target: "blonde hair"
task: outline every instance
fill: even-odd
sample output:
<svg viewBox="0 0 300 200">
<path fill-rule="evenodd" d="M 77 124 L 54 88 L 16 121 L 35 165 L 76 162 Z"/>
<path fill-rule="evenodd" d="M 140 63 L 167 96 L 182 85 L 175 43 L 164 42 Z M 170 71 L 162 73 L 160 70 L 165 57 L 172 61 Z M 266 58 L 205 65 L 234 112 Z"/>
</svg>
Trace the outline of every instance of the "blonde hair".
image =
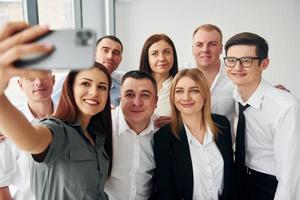
<svg viewBox="0 0 300 200">
<path fill-rule="evenodd" d="M 202 117 L 205 130 L 206 131 L 209 127 L 211 130 L 213 134 L 214 138 L 216 138 L 218 129 L 216 125 L 213 121 L 211 115 L 211 96 L 209 86 L 207 81 L 204 75 L 200 70 L 196 68 L 191 68 L 193 69 L 184 69 L 178 72 L 176 76 L 174 78 L 171 85 L 170 94 L 170 99 L 169 97 L 172 112 L 171 117 L 171 130 L 173 134 L 174 134 L 176 138 L 179 138 L 179 133 L 183 126 L 183 122 L 181 117 L 180 112 L 176 107 L 174 103 L 175 101 L 175 89 L 179 80 L 183 78 L 183 77 L 187 77 L 193 80 L 196 84 L 200 92 L 200 93 L 204 100 L 204 104 L 202 110 Z"/>
<path fill-rule="evenodd" d="M 216 26 L 212 24 L 205 24 L 203 25 L 202 25 L 196 28 L 193 33 L 193 37 L 194 37 L 196 33 L 200 30 L 204 30 L 205 31 L 210 32 L 214 30 L 219 33 L 221 40 L 221 44 L 222 42 L 223 35 L 222 32 L 219 27 Z"/>
</svg>

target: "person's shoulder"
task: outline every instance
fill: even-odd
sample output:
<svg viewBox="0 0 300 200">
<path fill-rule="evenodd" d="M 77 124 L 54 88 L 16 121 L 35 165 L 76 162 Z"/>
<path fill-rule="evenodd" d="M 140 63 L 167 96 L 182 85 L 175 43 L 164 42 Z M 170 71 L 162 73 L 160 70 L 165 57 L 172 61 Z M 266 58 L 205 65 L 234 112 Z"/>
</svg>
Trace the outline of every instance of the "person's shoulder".
<svg viewBox="0 0 300 200">
<path fill-rule="evenodd" d="M 155 132 L 154 136 L 154 140 L 167 140 L 171 138 L 172 136 L 171 128 L 170 124 L 167 124 L 163 126 Z"/>
<path fill-rule="evenodd" d="M 266 83 L 266 85 L 264 93 L 264 99 L 274 103 L 278 107 L 284 108 L 298 106 L 300 105 L 300 101 L 292 94 L 294 93 L 288 92 L 288 91 L 276 88 L 269 83 Z"/>
<path fill-rule="evenodd" d="M 213 113 L 211 115 L 213 121 L 217 124 L 221 126 L 226 126 L 226 128 L 229 124 L 230 126 L 230 123 L 226 116 Z"/>
<path fill-rule="evenodd" d="M 63 125 L 67 125 L 59 119 L 54 117 L 50 117 L 52 116 L 44 118 L 39 121 L 40 124 L 50 124 Z"/>
<path fill-rule="evenodd" d="M 34 125 L 37 125 L 44 126 L 51 130 L 52 134 L 54 133 L 69 132 L 71 128 L 73 130 L 75 126 L 79 126 L 79 124 L 75 123 L 74 124 L 68 123 L 66 123 L 55 117 L 50 116 L 42 119 Z"/>
<path fill-rule="evenodd" d="M 112 79 L 113 79 L 120 83 L 124 74 L 125 74 L 125 72 L 118 70 L 114 70 L 116 71 L 113 71 L 111 75 Z"/>
</svg>

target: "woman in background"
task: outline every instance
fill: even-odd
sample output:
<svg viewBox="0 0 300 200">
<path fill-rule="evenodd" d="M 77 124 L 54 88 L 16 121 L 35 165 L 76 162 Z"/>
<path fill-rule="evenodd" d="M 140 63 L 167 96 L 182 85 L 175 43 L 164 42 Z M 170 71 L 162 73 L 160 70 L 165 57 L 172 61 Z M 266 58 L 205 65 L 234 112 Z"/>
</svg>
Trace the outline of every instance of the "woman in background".
<svg viewBox="0 0 300 200">
<path fill-rule="evenodd" d="M 156 165 L 156 182 L 158 189 L 158 199 L 165 200 L 174 200 L 178 199 L 193 200 L 231 200 L 233 192 L 233 155 L 230 128 L 230 124 L 225 116 L 211 114 L 211 103 L 209 86 L 202 72 L 197 69 L 184 69 L 176 75 L 171 85 L 170 98 L 172 113 L 172 119 L 170 124 L 164 126 L 155 133 L 154 138 L 154 154 Z"/>
<path fill-rule="evenodd" d="M 140 62 L 140 70 L 150 73 L 155 79 L 157 83 L 158 98 L 157 107 L 154 112 L 154 113 L 160 117 L 156 121 L 156 125 L 159 127 L 170 122 L 171 110 L 169 100 L 170 88 L 173 77 L 177 74 L 178 70 L 178 66 L 177 55 L 175 47 L 173 42 L 167 35 L 163 34 L 154 34 L 147 39 L 144 44 L 141 55 Z"/>
<path fill-rule="evenodd" d="M 32 77 L 44 77 L 43 71 L 34 71 L 23 69 L 18 69 L 14 67 L 13 63 L 17 60 L 25 56 L 47 53 L 53 50 L 53 47 L 48 44 L 44 44 L 30 43 L 35 39 L 45 34 L 49 31 L 47 27 L 36 26 L 32 27 L 24 23 L 9 23 L 0 33 L 0 130 L 5 136 L 17 145 L 17 147 L 32 154 L 34 161 L 32 172 L 32 188 L 37 199 L 53 200 L 62 199 L 67 199 L 106 200 L 107 196 L 104 192 L 104 183 L 110 173 L 112 164 L 110 160 L 112 156 L 112 138 L 111 115 L 109 92 L 111 81 L 110 75 L 106 68 L 102 65 L 97 63 L 90 69 L 78 71 L 72 71 L 67 77 L 63 87 L 62 96 L 54 116 L 44 119 L 34 126 L 13 106 L 4 93 L 9 81 L 13 76 Z"/>
</svg>

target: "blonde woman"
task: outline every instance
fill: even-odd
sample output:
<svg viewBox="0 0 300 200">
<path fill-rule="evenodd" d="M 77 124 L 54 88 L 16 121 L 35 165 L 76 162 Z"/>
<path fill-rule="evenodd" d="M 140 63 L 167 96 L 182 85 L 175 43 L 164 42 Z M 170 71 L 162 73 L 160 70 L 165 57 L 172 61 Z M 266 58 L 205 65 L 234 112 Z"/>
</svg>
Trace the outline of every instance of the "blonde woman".
<svg viewBox="0 0 300 200">
<path fill-rule="evenodd" d="M 202 72 L 197 69 L 184 69 L 177 74 L 172 83 L 170 93 L 170 101 L 172 113 L 171 119 L 171 123 L 162 127 L 154 136 L 154 154 L 156 165 L 156 179 L 158 191 L 158 199 L 169 200 L 174 200 L 179 199 L 192 200 L 226 200 L 232 199 L 233 175 L 233 156 L 230 129 L 230 124 L 225 116 L 211 114 L 211 102 L 209 86 Z"/>
</svg>

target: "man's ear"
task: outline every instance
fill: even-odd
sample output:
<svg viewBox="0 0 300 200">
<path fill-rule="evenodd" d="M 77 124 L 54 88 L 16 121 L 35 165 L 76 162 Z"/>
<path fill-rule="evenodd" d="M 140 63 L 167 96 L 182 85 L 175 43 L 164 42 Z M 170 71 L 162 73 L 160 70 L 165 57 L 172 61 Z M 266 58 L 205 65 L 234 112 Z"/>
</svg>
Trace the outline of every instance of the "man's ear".
<svg viewBox="0 0 300 200">
<path fill-rule="evenodd" d="M 221 43 L 221 55 L 223 52 L 223 43 Z"/>
<path fill-rule="evenodd" d="M 268 67 L 270 60 L 269 62 L 269 58 L 266 58 L 262 60 L 260 64 L 260 69 L 261 67 L 262 71 L 266 69 Z"/>
<path fill-rule="evenodd" d="M 52 75 L 53 86 L 55 83 L 55 75 Z"/>
</svg>

